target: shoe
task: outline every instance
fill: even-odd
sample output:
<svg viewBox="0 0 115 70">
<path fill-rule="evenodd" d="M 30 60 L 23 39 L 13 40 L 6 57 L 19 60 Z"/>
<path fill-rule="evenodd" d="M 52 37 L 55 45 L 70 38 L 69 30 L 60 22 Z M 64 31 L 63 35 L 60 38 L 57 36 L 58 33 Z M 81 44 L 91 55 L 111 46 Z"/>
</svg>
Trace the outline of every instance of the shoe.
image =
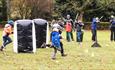
<svg viewBox="0 0 115 70">
<path fill-rule="evenodd" d="M 46 44 L 44 42 L 41 46 L 41 48 L 46 48 Z"/>
<path fill-rule="evenodd" d="M 53 60 L 57 59 L 53 57 L 52 60 Z"/>
<path fill-rule="evenodd" d="M 3 46 L 1 46 L 0 49 L 0 51 L 3 51 Z"/>
<path fill-rule="evenodd" d="M 62 54 L 62 58 L 63 57 L 67 56 L 67 54 Z"/>
</svg>

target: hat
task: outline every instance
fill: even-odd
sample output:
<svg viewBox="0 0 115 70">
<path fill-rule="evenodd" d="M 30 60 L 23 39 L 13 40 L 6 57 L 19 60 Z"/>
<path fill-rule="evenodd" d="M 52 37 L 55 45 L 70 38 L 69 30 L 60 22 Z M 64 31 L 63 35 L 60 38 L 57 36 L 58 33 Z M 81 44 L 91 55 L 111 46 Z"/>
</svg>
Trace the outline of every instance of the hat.
<svg viewBox="0 0 115 70">
<path fill-rule="evenodd" d="M 13 20 L 9 20 L 8 23 L 9 24 L 12 26 L 14 25 L 14 21 Z"/>
<path fill-rule="evenodd" d="M 13 24 L 15 22 L 12 20 L 8 20 L 8 24 Z"/>
</svg>

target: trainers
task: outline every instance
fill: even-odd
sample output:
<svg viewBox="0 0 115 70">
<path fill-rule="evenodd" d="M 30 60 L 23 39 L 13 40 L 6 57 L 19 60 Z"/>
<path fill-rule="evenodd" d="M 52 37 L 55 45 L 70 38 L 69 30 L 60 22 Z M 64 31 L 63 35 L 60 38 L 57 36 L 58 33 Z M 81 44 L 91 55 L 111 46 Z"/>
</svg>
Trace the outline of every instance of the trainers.
<svg viewBox="0 0 115 70">
<path fill-rule="evenodd" d="M 62 58 L 63 57 L 67 56 L 67 54 L 62 54 Z"/>
<path fill-rule="evenodd" d="M 3 51 L 3 46 L 1 46 L 0 49 L 0 51 Z"/>
<path fill-rule="evenodd" d="M 57 59 L 53 57 L 52 60 L 53 60 Z"/>
</svg>

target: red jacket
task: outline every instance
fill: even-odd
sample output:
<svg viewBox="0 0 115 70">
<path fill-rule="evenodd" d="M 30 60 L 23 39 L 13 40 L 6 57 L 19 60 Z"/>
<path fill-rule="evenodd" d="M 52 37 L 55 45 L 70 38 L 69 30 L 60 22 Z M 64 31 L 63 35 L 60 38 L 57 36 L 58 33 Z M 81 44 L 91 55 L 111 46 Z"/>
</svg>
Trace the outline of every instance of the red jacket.
<svg viewBox="0 0 115 70">
<path fill-rule="evenodd" d="M 72 28 L 72 26 L 70 22 L 67 22 L 65 28 L 66 26 L 66 31 L 69 32 L 71 32 Z"/>
</svg>

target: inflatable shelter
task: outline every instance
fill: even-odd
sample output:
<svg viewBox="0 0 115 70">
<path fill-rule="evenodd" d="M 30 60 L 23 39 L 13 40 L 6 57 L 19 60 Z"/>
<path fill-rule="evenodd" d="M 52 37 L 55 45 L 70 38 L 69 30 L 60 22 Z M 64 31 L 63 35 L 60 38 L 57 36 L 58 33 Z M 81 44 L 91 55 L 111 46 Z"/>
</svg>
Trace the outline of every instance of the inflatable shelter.
<svg viewBox="0 0 115 70">
<path fill-rule="evenodd" d="M 36 40 L 35 36 L 36 38 L 35 33 L 35 26 L 32 20 L 17 20 L 16 22 L 15 20 L 14 29 L 14 52 L 18 53 L 21 52 L 27 52 L 25 53 L 30 52 L 35 52 L 36 50 Z"/>
<path fill-rule="evenodd" d="M 36 46 L 37 48 L 41 48 L 44 43 L 46 43 L 47 44 L 49 39 L 47 38 L 49 37 L 48 34 L 49 26 L 47 21 L 43 19 L 34 19 L 33 21 L 35 25 L 35 29 L 36 33 L 35 31 L 36 35 Z"/>
</svg>

